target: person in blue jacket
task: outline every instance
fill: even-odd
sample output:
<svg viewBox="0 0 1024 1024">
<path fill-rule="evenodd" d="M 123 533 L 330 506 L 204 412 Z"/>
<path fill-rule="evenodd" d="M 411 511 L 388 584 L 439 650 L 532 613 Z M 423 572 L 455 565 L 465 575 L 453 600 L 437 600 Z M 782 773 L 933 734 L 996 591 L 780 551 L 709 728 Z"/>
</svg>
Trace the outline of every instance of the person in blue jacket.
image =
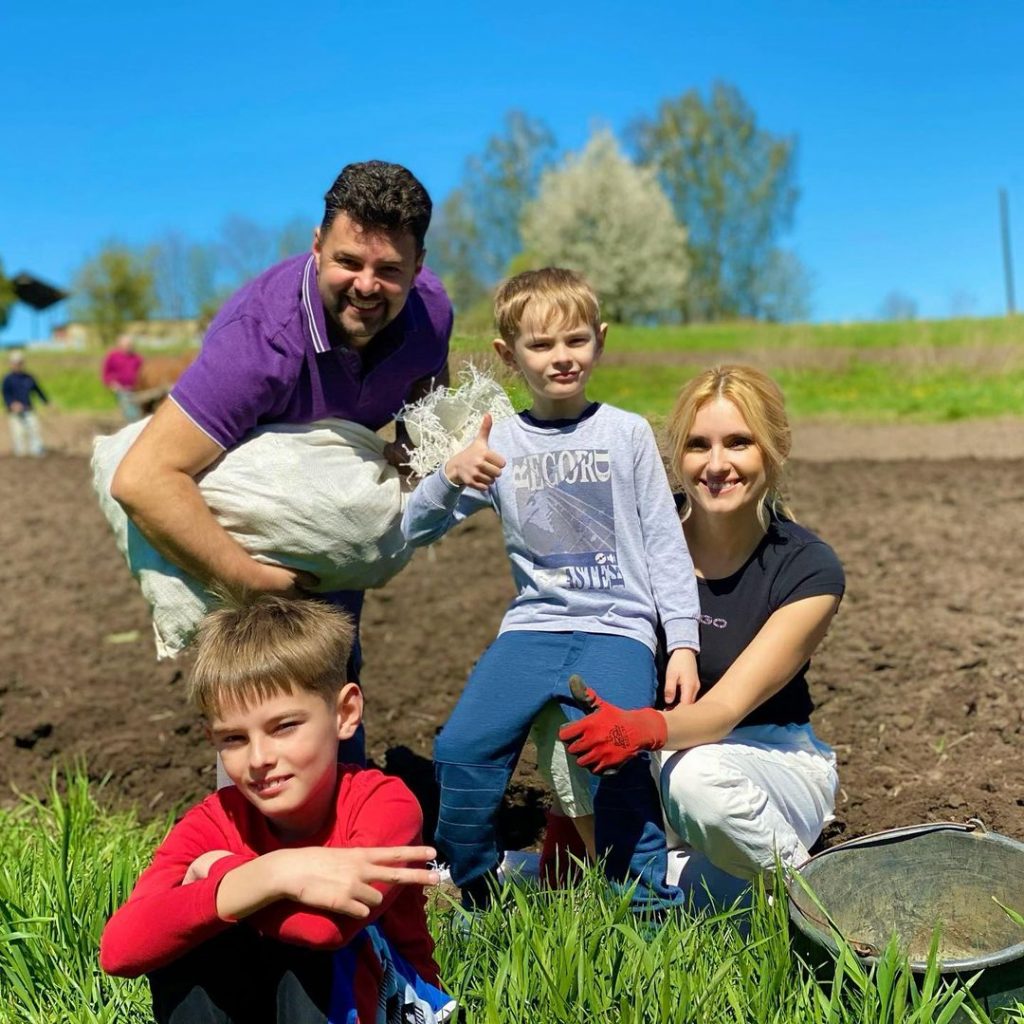
<svg viewBox="0 0 1024 1024">
<path fill-rule="evenodd" d="M 3 401 L 7 411 L 13 455 L 18 456 L 41 456 L 45 453 L 38 418 L 33 408 L 33 395 L 44 403 L 48 403 L 48 399 L 33 375 L 26 371 L 24 357 L 21 352 L 13 352 L 10 357 L 10 370 L 2 382 Z"/>
</svg>

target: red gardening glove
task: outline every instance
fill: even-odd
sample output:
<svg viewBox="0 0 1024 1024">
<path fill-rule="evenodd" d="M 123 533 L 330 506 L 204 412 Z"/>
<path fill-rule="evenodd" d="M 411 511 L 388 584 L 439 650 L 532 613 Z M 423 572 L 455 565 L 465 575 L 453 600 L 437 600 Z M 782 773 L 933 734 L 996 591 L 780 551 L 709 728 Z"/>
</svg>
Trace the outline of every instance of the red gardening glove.
<svg viewBox="0 0 1024 1024">
<path fill-rule="evenodd" d="M 624 710 L 602 699 L 591 689 L 587 688 L 587 698 L 594 710 L 581 720 L 567 724 L 559 729 L 559 738 L 568 745 L 569 752 L 577 756 L 578 764 L 600 774 L 621 765 L 644 750 L 652 751 L 662 749 L 667 739 L 667 726 L 663 714 L 653 709 Z"/>
</svg>

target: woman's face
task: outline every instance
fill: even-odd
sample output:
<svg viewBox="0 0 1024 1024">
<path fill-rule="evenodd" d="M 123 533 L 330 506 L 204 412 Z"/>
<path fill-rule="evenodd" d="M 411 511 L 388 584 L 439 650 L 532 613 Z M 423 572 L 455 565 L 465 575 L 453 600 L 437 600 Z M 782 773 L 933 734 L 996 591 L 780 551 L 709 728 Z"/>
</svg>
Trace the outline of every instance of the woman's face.
<svg viewBox="0 0 1024 1024">
<path fill-rule="evenodd" d="M 767 477 L 762 451 L 755 442 L 744 418 L 735 405 L 727 399 L 719 397 L 707 402 L 698 409 L 685 444 L 681 470 L 684 489 L 693 510 L 712 515 L 732 514 L 746 510 L 756 515 L 757 504 L 767 489 Z"/>
</svg>

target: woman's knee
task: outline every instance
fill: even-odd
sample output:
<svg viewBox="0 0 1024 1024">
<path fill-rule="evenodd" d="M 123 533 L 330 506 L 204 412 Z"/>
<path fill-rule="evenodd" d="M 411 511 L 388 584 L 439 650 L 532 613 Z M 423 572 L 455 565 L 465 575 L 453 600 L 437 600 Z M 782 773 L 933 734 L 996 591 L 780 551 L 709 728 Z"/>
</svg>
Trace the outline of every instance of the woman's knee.
<svg viewBox="0 0 1024 1024">
<path fill-rule="evenodd" d="M 719 757 L 711 744 L 674 755 L 664 763 L 660 778 L 660 794 L 668 823 L 688 844 L 707 853 L 733 834 L 739 822 L 749 821 L 764 813 L 766 798 L 742 773 Z"/>
<path fill-rule="evenodd" d="M 774 857 L 775 829 L 769 826 L 768 796 L 734 765 L 722 757 L 712 743 L 673 756 L 666 763 L 660 778 L 660 792 L 668 824 L 689 846 L 705 855 L 716 866 L 740 878 L 750 879 L 770 865 Z"/>
<path fill-rule="evenodd" d="M 674 755 L 665 761 L 659 782 L 667 822 L 687 844 L 703 853 L 717 867 L 739 877 L 752 878 L 773 866 L 777 857 L 784 863 L 797 863 L 806 858 L 807 850 L 783 809 L 772 800 L 771 794 L 728 758 L 720 756 L 713 745 Z"/>
</svg>

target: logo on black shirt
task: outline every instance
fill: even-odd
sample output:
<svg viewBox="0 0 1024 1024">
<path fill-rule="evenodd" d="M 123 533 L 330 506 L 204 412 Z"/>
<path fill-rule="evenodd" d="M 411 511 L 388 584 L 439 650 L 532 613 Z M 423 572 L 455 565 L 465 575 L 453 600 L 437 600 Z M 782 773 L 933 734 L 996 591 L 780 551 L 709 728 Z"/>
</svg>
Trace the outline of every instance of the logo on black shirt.
<svg viewBox="0 0 1024 1024">
<path fill-rule="evenodd" d="M 718 629 L 722 629 L 726 628 L 728 624 L 727 620 L 720 618 L 714 618 L 709 615 L 701 614 L 699 617 L 700 624 L 710 626 Z"/>
</svg>

